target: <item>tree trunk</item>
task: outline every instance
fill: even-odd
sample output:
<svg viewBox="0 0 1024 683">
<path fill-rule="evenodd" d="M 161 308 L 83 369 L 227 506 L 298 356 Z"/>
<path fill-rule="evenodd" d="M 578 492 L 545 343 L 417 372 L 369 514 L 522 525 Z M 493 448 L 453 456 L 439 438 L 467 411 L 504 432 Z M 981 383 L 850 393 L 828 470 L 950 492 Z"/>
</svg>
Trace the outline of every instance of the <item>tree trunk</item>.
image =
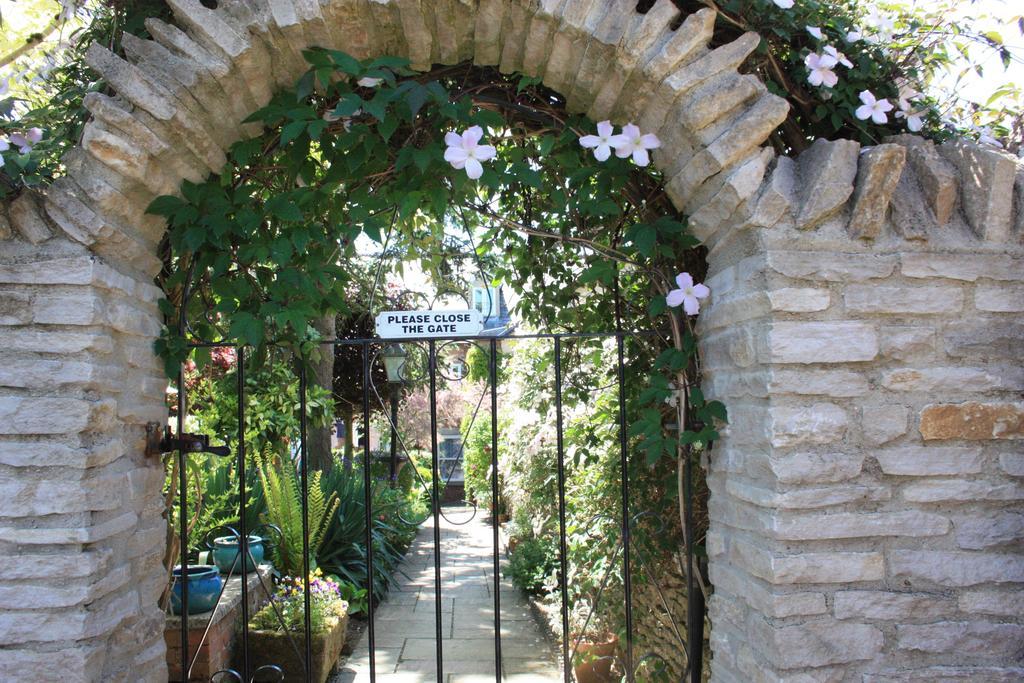
<svg viewBox="0 0 1024 683">
<path fill-rule="evenodd" d="M 310 468 L 314 470 L 326 471 L 330 470 L 333 463 L 333 458 L 331 450 L 331 434 L 333 427 L 333 422 L 324 428 L 311 428 L 307 435 L 309 439 L 307 450 Z M 327 345 L 320 345 L 321 359 L 313 365 L 313 375 L 310 382 L 329 391 L 333 392 L 334 356 L 334 347 Z M 313 325 L 325 340 L 332 340 L 336 338 L 335 321 L 335 316 L 332 314 L 313 321 Z"/>
</svg>

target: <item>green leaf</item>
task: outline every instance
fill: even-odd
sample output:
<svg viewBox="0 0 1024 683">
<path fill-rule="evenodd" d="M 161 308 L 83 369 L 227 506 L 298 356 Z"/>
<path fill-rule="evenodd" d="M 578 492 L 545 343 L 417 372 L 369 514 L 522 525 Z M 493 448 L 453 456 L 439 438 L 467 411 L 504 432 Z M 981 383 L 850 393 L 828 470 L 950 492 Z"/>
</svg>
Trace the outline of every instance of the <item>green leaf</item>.
<svg viewBox="0 0 1024 683">
<path fill-rule="evenodd" d="M 344 52 L 337 50 L 329 50 L 328 54 L 333 62 L 337 65 L 340 70 L 350 75 L 355 76 L 360 75 L 363 70 L 362 66 L 358 60 Z"/>
<path fill-rule="evenodd" d="M 233 315 L 229 331 L 229 336 L 233 339 L 243 342 L 252 346 L 259 346 L 263 340 L 264 329 L 264 325 L 263 321 L 257 318 L 250 313 L 243 311 L 239 311 Z"/>
<path fill-rule="evenodd" d="M 266 202 L 266 209 L 274 216 L 285 221 L 294 221 L 296 222 L 304 220 L 304 215 L 297 205 L 286 196 L 276 195 Z"/>
<path fill-rule="evenodd" d="M 398 126 L 398 120 L 393 116 L 389 116 L 382 121 L 378 126 L 378 130 L 384 140 L 388 142 Z"/>
<path fill-rule="evenodd" d="M 286 145 L 295 139 L 305 131 L 307 127 L 307 121 L 301 120 L 297 121 L 294 121 L 286 125 L 282 130 L 280 140 L 281 147 Z"/>
</svg>

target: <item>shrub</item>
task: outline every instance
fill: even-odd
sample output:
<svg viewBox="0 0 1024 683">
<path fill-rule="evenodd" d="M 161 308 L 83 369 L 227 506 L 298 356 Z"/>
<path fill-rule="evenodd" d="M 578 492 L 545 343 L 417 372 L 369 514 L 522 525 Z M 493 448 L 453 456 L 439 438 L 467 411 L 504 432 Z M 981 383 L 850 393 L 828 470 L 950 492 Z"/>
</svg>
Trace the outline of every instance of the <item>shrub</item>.
<svg viewBox="0 0 1024 683">
<path fill-rule="evenodd" d="M 519 542 L 511 553 L 509 563 L 505 574 L 516 586 L 533 595 L 540 595 L 550 590 L 551 578 L 558 570 L 558 551 L 557 544 L 553 539 L 542 537 L 530 537 Z"/>
</svg>

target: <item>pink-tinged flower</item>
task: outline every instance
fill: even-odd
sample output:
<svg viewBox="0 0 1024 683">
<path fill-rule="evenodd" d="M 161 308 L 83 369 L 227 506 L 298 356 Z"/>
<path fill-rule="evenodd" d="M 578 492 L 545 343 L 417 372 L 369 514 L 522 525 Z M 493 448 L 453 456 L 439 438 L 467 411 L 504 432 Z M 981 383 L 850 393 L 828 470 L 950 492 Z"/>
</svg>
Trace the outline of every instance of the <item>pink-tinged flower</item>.
<svg viewBox="0 0 1024 683">
<path fill-rule="evenodd" d="M 482 162 L 492 159 L 496 156 L 496 147 L 489 145 L 478 144 L 483 135 L 483 130 L 478 126 L 472 126 L 460 135 L 452 130 L 445 135 L 445 142 L 448 146 L 443 157 L 456 169 L 465 169 L 469 178 L 474 179 L 479 179 L 483 172 Z"/>
<path fill-rule="evenodd" d="M 892 111 L 894 107 L 887 99 L 877 99 L 871 91 L 865 90 L 858 95 L 863 104 L 855 110 L 855 115 L 858 119 L 863 120 L 871 119 L 875 124 L 882 125 L 888 122 L 887 112 Z"/>
<path fill-rule="evenodd" d="M 834 59 L 836 63 L 841 64 L 847 68 L 853 68 L 853 64 L 849 60 L 844 53 L 840 52 L 833 46 L 825 46 L 823 50 L 826 55 Z"/>
<path fill-rule="evenodd" d="M 41 141 L 43 137 L 43 131 L 37 127 L 33 127 L 26 133 L 26 137 L 29 142 L 33 144 L 37 143 Z"/>
<path fill-rule="evenodd" d="M 32 143 L 24 133 L 12 133 L 9 137 L 10 144 L 18 147 L 21 154 L 27 154 L 31 151 Z"/>
<path fill-rule="evenodd" d="M 794 5 L 794 0 L 773 0 L 775 5 L 782 9 L 791 9 Z"/>
<path fill-rule="evenodd" d="M 582 147 L 594 150 L 594 157 L 599 161 L 606 161 L 610 156 L 614 138 L 612 124 L 608 120 L 597 123 L 597 135 L 588 135 L 582 136 L 579 140 Z"/>
<path fill-rule="evenodd" d="M 623 127 L 622 134 L 612 137 L 611 144 L 616 152 L 616 156 L 620 158 L 627 158 L 631 156 L 634 162 L 639 166 L 647 166 L 650 162 L 649 150 L 661 147 L 661 142 L 655 134 L 641 134 L 639 128 L 635 125 L 630 123 Z"/>
<path fill-rule="evenodd" d="M 10 143 L 4 137 L 0 137 L 0 152 L 7 151 L 10 149 Z"/>
<path fill-rule="evenodd" d="M 856 30 L 852 30 L 847 33 L 845 37 L 846 41 L 850 43 L 854 43 L 862 40 L 863 36 L 862 32 Z"/>
<path fill-rule="evenodd" d="M 0 97 L 3 97 L 7 95 L 9 91 L 9 77 L 0 80 Z"/>
<path fill-rule="evenodd" d="M 710 293 L 710 289 L 703 284 L 694 284 L 692 276 L 686 271 L 675 276 L 678 289 L 671 290 L 666 297 L 667 304 L 671 307 L 682 305 L 687 315 L 695 315 L 699 313 L 701 299 L 705 299 Z"/>
<path fill-rule="evenodd" d="M 828 55 L 821 55 L 814 53 L 810 53 L 805 59 L 805 65 L 809 71 L 808 82 L 814 86 L 821 86 L 834 87 L 838 82 L 838 78 L 832 68 L 836 66 L 836 59 Z"/>
<path fill-rule="evenodd" d="M 383 82 L 383 78 L 368 77 L 364 77 L 357 80 L 357 85 L 363 87 L 372 88 L 377 86 Z"/>
<path fill-rule="evenodd" d="M 823 39 L 823 34 L 820 28 L 815 26 L 806 26 L 805 28 L 810 35 L 819 41 Z"/>
</svg>

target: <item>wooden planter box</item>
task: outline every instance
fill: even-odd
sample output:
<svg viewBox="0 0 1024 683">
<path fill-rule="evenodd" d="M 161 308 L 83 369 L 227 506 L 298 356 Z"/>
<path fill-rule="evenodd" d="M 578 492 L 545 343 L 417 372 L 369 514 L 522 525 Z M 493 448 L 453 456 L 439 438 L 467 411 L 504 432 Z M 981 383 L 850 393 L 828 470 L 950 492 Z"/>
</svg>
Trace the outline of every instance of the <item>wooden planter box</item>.
<svg viewBox="0 0 1024 683">
<path fill-rule="evenodd" d="M 250 671 L 255 671 L 258 667 L 266 665 L 278 665 L 284 672 L 283 683 L 305 683 L 303 662 L 305 649 L 304 633 L 300 631 L 289 634 L 252 629 L 248 635 Z M 323 633 L 313 633 L 311 679 L 315 683 L 324 683 L 335 666 L 341 654 L 345 641 L 348 619 L 347 615 L 337 621 L 332 628 Z"/>
</svg>

